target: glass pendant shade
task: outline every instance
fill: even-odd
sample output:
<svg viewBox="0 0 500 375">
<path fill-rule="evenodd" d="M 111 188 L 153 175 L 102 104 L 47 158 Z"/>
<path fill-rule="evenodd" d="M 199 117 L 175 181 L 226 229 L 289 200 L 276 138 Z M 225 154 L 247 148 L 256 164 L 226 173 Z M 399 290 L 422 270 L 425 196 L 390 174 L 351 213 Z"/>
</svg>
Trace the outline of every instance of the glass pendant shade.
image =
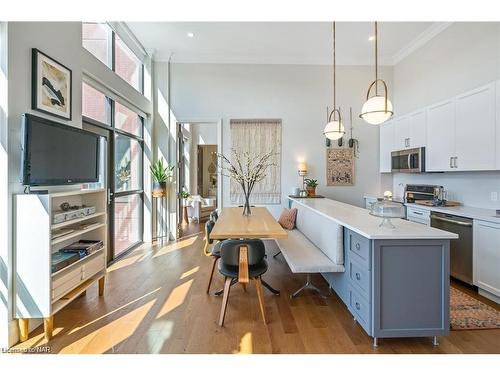
<svg viewBox="0 0 500 375">
<path fill-rule="evenodd" d="M 388 120 L 393 114 L 393 108 L 392 104 L 389 99 L 384 96 L 373 96 L 366 101 L 363 106 L 360 117 L 370 124 L 378 125 Z"/>
<path fill-rule="evenodd" d="M 341 121 L 339 120 L 333 120 L 329 122 L 328 122 L 324 129 L 323 133 L 328 139 L 333 140 L 337 140 L 341 138 L 342 138 L 345 133 L 344 127 Z"/>
</svg>

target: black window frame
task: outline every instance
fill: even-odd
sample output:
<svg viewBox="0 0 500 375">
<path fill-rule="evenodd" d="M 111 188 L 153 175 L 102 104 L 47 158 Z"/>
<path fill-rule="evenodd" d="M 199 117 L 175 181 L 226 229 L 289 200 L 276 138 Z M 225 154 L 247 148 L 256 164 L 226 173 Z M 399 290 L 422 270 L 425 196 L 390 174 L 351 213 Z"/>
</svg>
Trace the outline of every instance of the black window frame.
<svg viewBox="0 0 500 375">
<path fill-rule="evenodd" d="M 116 256 L 112 253 L 112 259 L 108 259 L 108 265 L 111 264 L 125 256 L 144 243 L 144 207 L 145 197 L 144 186 L 145 182 L 144 159 L 144 136 L 145 118 L 132 109 L 121 102 L 121 104 L 135 112 L 139 118 L 142 126 L 141 133 L 141 137 L 115 127 L 115 104 L 116 100 L 111 98 L 104 93 L 106 97 L 107 112 L 108 116 L 109 124 L 106 124 L 87 116 L 82 115 L 82 122 L 90 124 L 109 131 L 110 135 L 113 139 L 111 143 L 111 155 L 113 155 L 112 163 L 108 161 L 107 168 L 111 168 L 111 174 L 114 178 L 109 178 L 107 189 L 113 193 L 113 197 L 139 195 L 140 201 L 140 210 L 139 231 L 140 237 L 139 241 L 131 245 Z M 141 175 L 141 189 L 128 190 L 120 192 L 116 192 L 115 179 L 115 170 L 114 155 L 115 151 L 114 144 L 117 135 L 125 136 L 138 141 L 141 149 L 140 157 Z M 114 247 L 114 223 L 108 222 L 109 226 L 113 229 L 113 238 L 108 239 L 113 245 L 113 250 L 117 250 Z M 113 210 L 112 216 L 114 221 L 114 200 L 110 199 L 109 210 Z M 89 85 L 98 91 L 103 92 L 90 85 Z"/>
</svg>

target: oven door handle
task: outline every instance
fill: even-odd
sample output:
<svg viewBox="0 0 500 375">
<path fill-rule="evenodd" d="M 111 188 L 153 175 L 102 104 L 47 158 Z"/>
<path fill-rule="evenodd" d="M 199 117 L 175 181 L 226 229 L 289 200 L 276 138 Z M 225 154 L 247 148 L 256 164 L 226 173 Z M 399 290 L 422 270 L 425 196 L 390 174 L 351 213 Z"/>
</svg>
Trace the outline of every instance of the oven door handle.
<svg viewBox="0 0 500 375">
<path fill-rule="evenodd" d="M 462 226 L 468 227 L 472 227 L 473 225 L 472 223 L 455 220 L 432 215 L 431 218 L 432 219 L 439 221 L 441 221 L 459 225 Z"/>
</svg>

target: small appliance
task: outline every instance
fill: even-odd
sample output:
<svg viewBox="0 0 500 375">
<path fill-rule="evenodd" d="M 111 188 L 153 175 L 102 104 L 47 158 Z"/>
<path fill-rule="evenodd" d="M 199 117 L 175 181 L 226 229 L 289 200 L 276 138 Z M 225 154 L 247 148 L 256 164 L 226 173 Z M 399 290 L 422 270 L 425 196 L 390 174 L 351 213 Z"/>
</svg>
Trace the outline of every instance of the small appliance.
<svg viewBox="0 0 500 375">
<path fill-rule="evenodd" d="M 443 192 L 444 190 L 443 186 L 439 185 L 407 184 L 404 191 L 404 203 L 418 203 L 418 201 L 435 201 L 436 195 L 437 193 L 439 197 L 440 192 Z"/>
<path fill-rule="evenodd" d="M 409 173 L 420 173 L 425 172 L 425 147 L 418 148 L 408 149 L 397 151 L 391 152 L 391 168 L 392 172 Z"/>
</svg>

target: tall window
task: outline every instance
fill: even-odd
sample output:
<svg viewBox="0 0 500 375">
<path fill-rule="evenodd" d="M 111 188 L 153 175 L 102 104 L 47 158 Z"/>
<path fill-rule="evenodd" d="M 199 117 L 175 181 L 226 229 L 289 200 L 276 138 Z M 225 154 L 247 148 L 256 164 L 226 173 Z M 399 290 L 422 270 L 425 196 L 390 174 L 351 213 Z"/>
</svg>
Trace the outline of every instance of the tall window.
<svg viewBox="0 0 500 375">
<path fill-rule="evenodd" d="M 143 93 L 144 67 L 141 61 L 110 26 L 106 23 L 84 22 L 82 25 L 82 46 L 86 49 L 128 83 L 138 91 Z"/>
<path fill-rule="evenodd" d="M 144 119 L 136 112 L 127 106 L 108 97 L 98 90 L 87 84 L 83 83 L 82 90 L 82 107 L 84 127 L 106 137 L 109 148 L 107 168 L 107 187 L 109 188 L 111 205 L 109 210 L 110 222 L 110 259 L 115 259 L 142 242 L 143 204 L 143 133 Z"/>
<path fill-rule="evenodd" d="M 82 24 L 82 45 L 103 63 L 110 67 L 112 63 L 111 56 L 112 55 L 110 45 L 112 30 L 106 23 L 97 23 L 89 22 Z"/>
</svg>

